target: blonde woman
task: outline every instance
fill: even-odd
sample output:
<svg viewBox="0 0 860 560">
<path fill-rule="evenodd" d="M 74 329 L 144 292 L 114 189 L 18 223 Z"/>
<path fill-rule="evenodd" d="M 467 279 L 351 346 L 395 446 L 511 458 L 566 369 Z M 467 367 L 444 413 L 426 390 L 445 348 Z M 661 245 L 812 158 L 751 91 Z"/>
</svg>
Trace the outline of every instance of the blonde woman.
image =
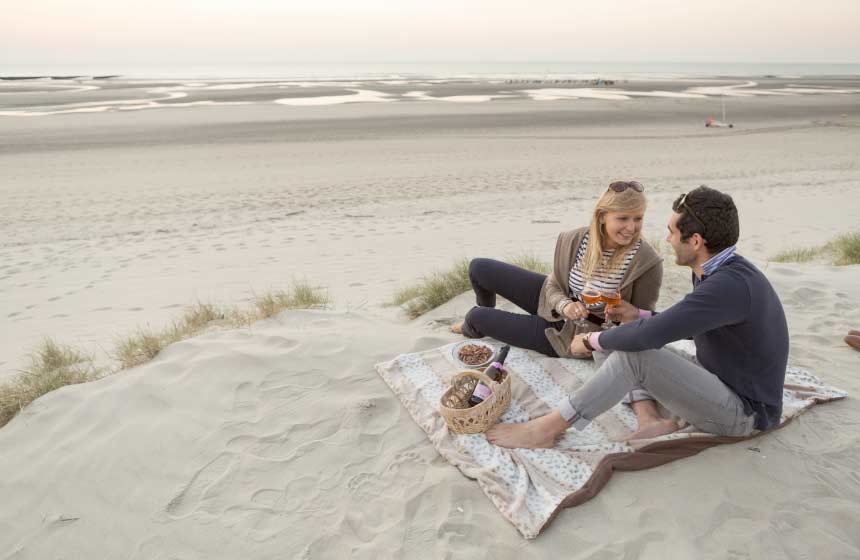
<svg viewBox="0 0 860 560">
<path fill-rule="evenodd" d="M 591 354 L 575 355 L 571 351 L 571 344 L 576 333 L 598 330 L 605 315 L 605 308 L 587 308 L 580 295 L 587 284 L 600 290 L 620 292 L 621 299 L 641 310 L 654 311 L 662 282 L 662 259 L 641 236 L 646 203 L 643 185 L 636 181 L 618 181 L 610 184 L 595 206 L 589 226 L 560 233 L 556 244 L 553 273 L 546 276 L 491 259 L 475 259 L 470 263 L 469 276 L 478 304 L 468 312 L 463 323 L 452 326 L 452 331 L 473 338 L 488 336 L 511 345 L 536 351 L 552 357 L 589 358 Z M 638 385 L 632 389 L 623 402 L 631 406 L 639 425 L 638 437 L 645 437 L 649 432 L 666 433 L 679 429 L 674 420 L 662 417 L 652 396 Z M 512 313 L 495 309 L 496 295 L 501 295 L 528 313 Z M 608 355 L 597 351 L 594 355 L 599 366 Z"/>
<path fill-rule="evenodd" d="M 589 357 L 585 355 L 572 356 L 570 346 L 575 333 L 599 329 L 600 320 L 605 318 L 603 307 L 587 308 L 580 295 L 587 282 L 602 289 L 619 291 L 622 299 L 643 310 L 654 311 L 662 280 L 662 260 L 653 248 L 640 237 L 647 203 L 642 184 L 636 181 L 614 181 L 596 203 L 589 226 L 561 233 L 556 244 L 553 274 L 546 276 L 491 259 L 475 259 L 470 263 L 469 276 L 478 304 L 468 312 L 463 323 L 452 326 L 452 331 L 473 338 L 488 336 L 517 347 L 531 349 L 552 357 Z M 512 313 L 495 309 L 496 295 L 501 295 L 528 313 Z M 583 318 L 590 321 L 581 326 Z"/>
</svg>

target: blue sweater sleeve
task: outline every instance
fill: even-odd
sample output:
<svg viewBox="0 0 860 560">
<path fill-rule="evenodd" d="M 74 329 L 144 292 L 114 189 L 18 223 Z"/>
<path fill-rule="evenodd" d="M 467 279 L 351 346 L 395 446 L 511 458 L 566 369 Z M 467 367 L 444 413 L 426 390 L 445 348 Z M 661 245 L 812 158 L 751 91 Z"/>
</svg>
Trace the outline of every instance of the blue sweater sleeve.
<svg viewBox="0 0 860 560">
<path fill-rule="evenodd" d="M 616 350 L 634 352 L 659 348 L 671 342 L 695 336 L 722 326 L 740 323 L 745 320 L 750 308 L 749 288 L 742 277 L 730 271 L 719 270 L 700 284 L 682 300 L 663 312 L 650 318 L 628 323 L 601 333 L 598 339 L 600 346 L 607 350 Z"/>
</svg>

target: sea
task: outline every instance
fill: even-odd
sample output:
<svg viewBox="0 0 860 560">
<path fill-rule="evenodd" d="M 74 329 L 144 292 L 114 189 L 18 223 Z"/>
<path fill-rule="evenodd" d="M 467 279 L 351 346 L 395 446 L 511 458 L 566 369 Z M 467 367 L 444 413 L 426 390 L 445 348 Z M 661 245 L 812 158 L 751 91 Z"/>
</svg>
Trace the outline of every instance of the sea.
<svg viewBox="0 0 860 560">
<path fill-rule="evenodd" d="M 175 65 L 165 64 L 102 64 L 60 65 L 0 65 L 0 77 L 95 76 L 116 76 L 129 79 L 231 79 L 346 80 L 482 79 L 617 77 L 672 78 L 715 76 L 761 77 L 860 76 L 860 63 L 716 62 L 574 62 L 552 61 L 472 62 L 296 63 L 251 62 L 216 64 L 209 62 L 196 64 L 187 62 Z"/>
</svg>

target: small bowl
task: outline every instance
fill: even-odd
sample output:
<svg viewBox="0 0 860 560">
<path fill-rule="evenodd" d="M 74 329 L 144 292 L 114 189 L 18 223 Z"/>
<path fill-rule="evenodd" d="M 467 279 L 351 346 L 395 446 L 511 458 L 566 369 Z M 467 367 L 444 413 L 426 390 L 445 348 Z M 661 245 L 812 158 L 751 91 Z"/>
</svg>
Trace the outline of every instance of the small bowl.
<svg viewBox="0 0 860 560">
<path fill-rule="evenodd" d="M 484 370 L 491 362 L 496 353 L 496 348 L 491 344 L 478 340 L 471 339 L 463 341 L 455 345 L 452 350 L 453 357 L 456 363 L 461 364 L 468 369 Z M 470 364 L 463 361 L 459 358 L 459 352 L 462 347 L 470 345 L 481 346 L 490 349 L 491 353 L 490 357 L 485 362 L 478 364 Z"/>
</svg>

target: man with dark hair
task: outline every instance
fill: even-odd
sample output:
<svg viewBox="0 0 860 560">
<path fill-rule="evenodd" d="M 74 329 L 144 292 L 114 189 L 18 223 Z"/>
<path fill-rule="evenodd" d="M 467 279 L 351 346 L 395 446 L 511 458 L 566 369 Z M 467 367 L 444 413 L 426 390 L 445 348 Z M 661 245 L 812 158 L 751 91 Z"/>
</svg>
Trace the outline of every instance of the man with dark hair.
<svg viewBox="0 0 860 560">
<path fill-rule="evenodd" d="M 487 431 L 487 439 L 494 444 L 515 448 L 553 447 L 556 438 L 571 426 L 582 430 L 595 418 L 634 391 L 654 399 L 698 429 L 721 436 L 747 436 L 758 430 L 766 430 L 779 425 L 782 408 L 782 393 L 789 346 L 787 325 L 781 302 L 767 279 L 754 265 L 734 251 L 739 234 L 738 212 L 731 197 L 704 185 L 675 199 L 666 238 L 675 251 L 677 264 L 691 267 L 693 290 L 685 298 L 659 315 L 641 311 L 625 301 L 608 311 L 625 323 L 617 328 L 576 337 L 570 346 L 573 352 L 609 353 L 597 371 L 577 392 L 562 399 L 554 412 L 522 424 L 499 424 Z M 674 422 L 656 418 L 638 430 L 630 439 L 654 437 L 672 432 L 679 427 Z M 666 343 L 687 338 L 695 340 L 697 353 L 695 363 L 663 347 Z"/>
<path fill-rule="evenodd" d="M 674 202 L 672 207 L 674 212 L 680 214 L 677 224 L 677 228 L 681 233 L 681 240 L 686 242 L 695 232 L 703 236 L 706 229 L 708 234 L 705 244 L 710 254 L 716 254 L 736 244 L 739 237 L 739 222 L 737 210 L 731 197 L 721 192 L 703 185 L 684 195 L 679 196 Z"/>
</svg>

